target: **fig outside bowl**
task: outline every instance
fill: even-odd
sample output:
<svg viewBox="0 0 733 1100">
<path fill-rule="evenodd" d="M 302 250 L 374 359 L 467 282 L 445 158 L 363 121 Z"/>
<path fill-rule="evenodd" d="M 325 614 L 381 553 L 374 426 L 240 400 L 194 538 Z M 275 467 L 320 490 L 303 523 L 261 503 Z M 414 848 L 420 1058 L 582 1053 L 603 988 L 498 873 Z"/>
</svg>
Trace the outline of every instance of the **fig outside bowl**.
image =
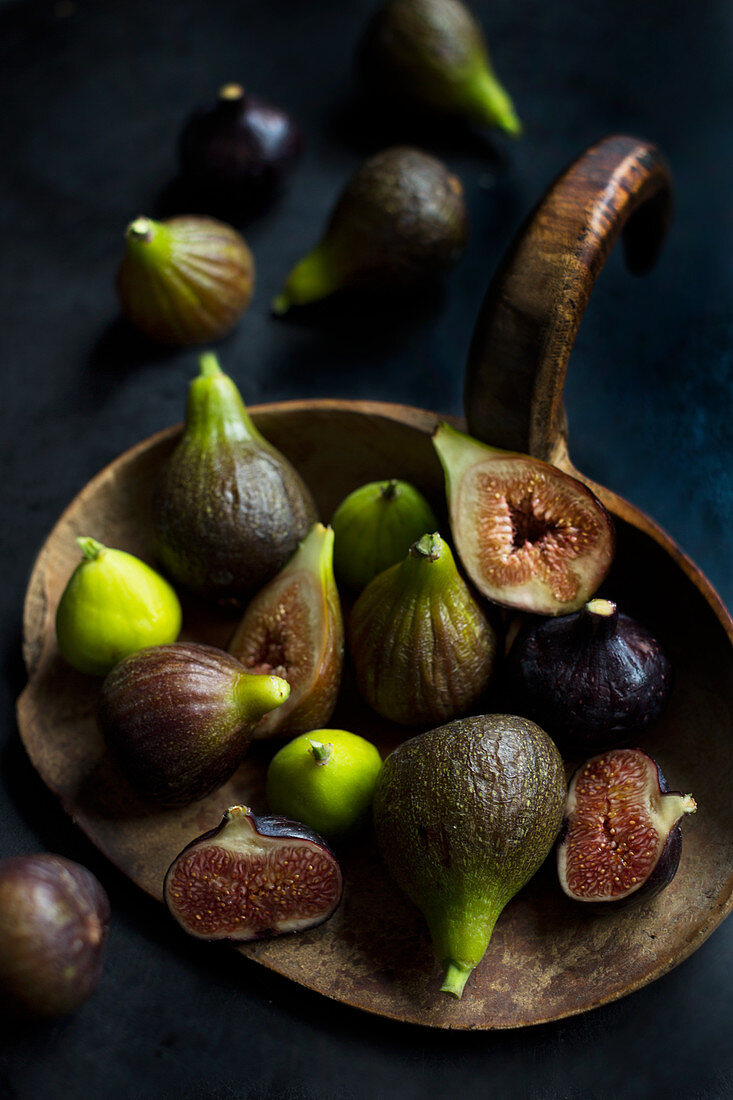
<svg viewBox="0 0 733 1100">
<path fill-rule="evenodd" d="M 733 656 L 733 622 L 701 572 L 648 517 L 601 486 L 591 485 L 615 518 L 618 539 L 615 563 L 602 591 L 655 632 L 666 645 L 675 667 L 676 685 L 667 714 L 639 745 L 658 759 L 671 785 L 694 793 L 699 813 L 686 822 L 681 866 L 671 886 L 654 901 L 601 917 L 588 913 L 561 894 L 551 859 L 502 914 L 485 957 L 459 1001 L 440 995 L 440 974 L 422 917 L 390 882 L 369 839 L 344 856 L 345 897 L 333 919 L 317 929 L 237 948 L 248 958 L 332 999 L 395 1020 L 448 1029 L 513 1028 L 557 1019 L 607 1003 L 649 983 L 689 956 L 721 922 L 733 906 Z M 645 142 L 624 136 L 607 138 L 587 151 L 556 180 L 521 230 L 490 286 L 476 327 L 466 375 L 466 421 L 471 433 L 495 445 L 534 454 L 575 474 L 567 450 L 562 395 L 567 359 L 594 281 L 617 237 L 623 232 L 629 266 L 639 272 L 652 263 L 666 230 L 671 194 L 669 176 L 657 149 Z M 94 719 L 100 682 L 73 672 L 57 654 L 54 631 L 55 607 L 76 560 L 75 536 L 87 533 L 150 560 L 149 500 L 155 473 L 176 442 L 180 428 L 170 428 L 130 449 L 95 477 L 70 504 L 50 533 L 35 563 L 25 603 L 24 650 L 29 680 L 17 706 L 21 736 L 35 769 L 93 843 L 140 888 L 161 899 L 164 874 L 174 856 L 195 836 L 215 826 L 229 805 L 244 802 L 260 813 L 264 808 L 264 772 L 271 749 L 256 745 L 232 780 L 211 796 L 186 808 L 161 811 L 142 806 L 108 759 Z M 347 492 L 366 481 L 397 476 L 415 483 L 434 503 L 444 500 L 443 476 L 430 437 L 441 417 L 422 409 L 376 402 L 313 400 L 264 405 L 251 410 L 259 429 L 295 464 L 311 488 L 326 520 Z M 406 735 L 370 713 L 346 683 L 331 724 L 369 736 L 386 753 Z M 224 645 L 235 621 L 189 601 L 184 608 L 184 637 Z"/>
</svg>

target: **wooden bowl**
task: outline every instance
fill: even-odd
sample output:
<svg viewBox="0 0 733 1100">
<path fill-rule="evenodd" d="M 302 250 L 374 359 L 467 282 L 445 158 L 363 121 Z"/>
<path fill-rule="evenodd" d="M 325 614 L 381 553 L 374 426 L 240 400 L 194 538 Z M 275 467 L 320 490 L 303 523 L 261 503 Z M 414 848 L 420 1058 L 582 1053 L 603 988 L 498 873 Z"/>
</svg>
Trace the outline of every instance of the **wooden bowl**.
<svg viewBox="0 0 733 1100">
<path fill-rule="evenodd" d="M 443 1028 L 483 1029 L 513 1027 L 549 1021 L 608 1002 L 655 979 L 690 954 L 728 914 L 733 898 L 733 798 L 733 624 L 707 580 L 651 520 L 601 487 L 592 486 L 618 521 L 618 552 L 603 591 L 657 633 L 671 653 L 677 684 L 667 715 L 640 743 L 660 761 L 671 786 L 693 792 L 700 809 L 686 824 L 681 868 L 671 886 L 653 902 L 604 916 L 591 915 L 561 894 L 551 859 L 502 913 L 487 953 L 459 1002 L 439 994 L 440 976 L 421 914 L 391 885 L 370 840 L 344 855 L 345 898 L 335 916 L 320 929 L 242 947 L 241 954 L 327 996 L 385 1017 Z M 607 139 L 586 153 L 553 185 L 518 237 L 490 288 L 476 330 L 467 374 L 466 410 L 472 434 L 504 447 L 536 454 L 572 471 L 563 432 L 562 387 L 570 349 L 595 277 L 623 227 L 631 265 L 639 268 L 652 259 L 664 233 L 670 190 L 666 169 L 653 146 L 625 137 Z M 148 513 L 151 485 L 181 429 L 166 430 L 125 453 L 90 482 L 61 516 L 35 563 L 26 600 L 24 640 L 29 682 L 17 706 L 21 735 L 36 770 L 90 839 L 139 886 L 160 899 L 163 876 L 171 860 L 190 839 L 218 823 L 226 806 L 241 802 L 263 811 L 263 777 L 272 748 L 257 744 L 232 780 L 210 797 L 184 809 L 157 811 L 142 806 L 108 759 L 94 717 L 100 682 L 73 672 L 57 654 L 54 631 L 55 606 L 78 557 L 74 537 L 86 533 L 150 560 Z M 379 403 L 306 400 L 251 409 L 259 429 L 302 471 L 325 518 L 348 491 L 368 480 L 397 476 L 413 482 L 437 503 L 444 499 L 443 478 L 429 438 L 439 419 L 425 410 Z M 371 715 L 346 683 L 332 724 L 361 731 L 387 752 L 406 734 Z M 232 620 L 190 602 L 185 605 L 184 636 L 222 645 L 232 628 Z"/>
</svg>

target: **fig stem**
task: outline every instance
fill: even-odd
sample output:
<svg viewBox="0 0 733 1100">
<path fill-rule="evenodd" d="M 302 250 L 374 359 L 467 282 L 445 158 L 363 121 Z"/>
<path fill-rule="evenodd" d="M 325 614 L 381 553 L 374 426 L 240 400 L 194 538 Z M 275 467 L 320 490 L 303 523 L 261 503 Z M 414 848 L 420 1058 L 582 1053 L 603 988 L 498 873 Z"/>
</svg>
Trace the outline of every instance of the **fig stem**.
<svg viewBox="0 0 733 1100">
<path fill-rule="evenodd" d="M 333 751 L 333 744 L 319 742 L 308 738 L 311 748 L 311 752 L 314 758 L 316 765 L 323 766 L 329 762 Z"/>
<path fill-rule="evenodd" d="M 478 75 L 472 89 L 474 102 L 469 106 L 477 121 L 481 123 L 497 126 L 512 136 L 519 136 L 522 131 L 522 125 L 517 115 L 510 97 L 500 84 L 489 67 Z"/>
<path fill-rule="evenodd" d="M 146 243 L 152 241 L 154 233 L 154 228 L 152 220 L 145 216 L 140 216 L 130 223 L 127 229 L 126 235 L 128 240 Z"/>
<path fill-rule="evenodd" d="M 334 262 L 330 251 L 322 242 L 310 253 L 297 263 L 290 273 L 281 291 L 272 301 L 271 308 L 275 315 L 282 316 L 294 305 L 305 305 L 326 297 L 340 288 L 342 284 L 342 276 Z"/>
<path fill-rule="evenodd" d="M 107 548 L 98 541 L 90 537 L 77 537 L 76 542 L 81 550 L 84 557 L 87 561 L 92 561 L 98 558 L 99 554 Z"/>
<path fill-rule="evenodd" d="M 399 496 L 399 491 L 396 478 L 391 480 L 381 485 L 380 490 L 382 497 L 384 501 L 391 501 Z"/>
<path fill-rule="evenodd" d="M 445 966 L 445 978 L 440 990 L 460 999 L 464 988 L 469 976 L 472 973 L 473 967 L 463 965 L 452 960 L 448 960 Z"/>
<path fill-rule="evenodd" d="M 244 88 L 239 84 L 235 82 L 231 82 L 222 86 L 219 91 L 219 98 L 224 101 L 233 102 L 238 101 L 243 99 L 245 94 Z"/>
<path fill-rule="evenodd" d="M 199 358 L 200 376 L 206 378 L 216 376 L 223 373 L 216 355 L 214 352 L 209 351 L 201 354 Z"/>
<path fill-rule="evenodd" d="M 432 534 L 428 533 L 424 535 L 411 546 L 409 553 L 414 557 L 421 557 L 429 559 L 431 561 L 437 561 L 441 555 L 441 538 L 437 532 Z"/>
</svg>

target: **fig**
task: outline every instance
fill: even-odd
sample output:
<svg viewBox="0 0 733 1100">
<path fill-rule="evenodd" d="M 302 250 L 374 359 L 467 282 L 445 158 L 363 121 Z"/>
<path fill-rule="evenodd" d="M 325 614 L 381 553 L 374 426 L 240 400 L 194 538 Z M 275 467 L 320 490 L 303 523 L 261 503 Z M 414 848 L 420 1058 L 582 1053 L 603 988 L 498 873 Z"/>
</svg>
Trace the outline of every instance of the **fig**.
<svg viewBox="0 0 733 1100">
<path fill-rule="evenodd" d="M 332 517 L 331 524 L 335 534 L 334 569 L 338 582 L 353 591 L 361 591 L 375 576 L 402 559 L 412 543 L 425 532 L 436 528 L 437 521 L 430 505 L 423 495 L 406 481 L 391 479 L 387 481 L 374 481 L 355 489 L 340 503 Z"/>
<path fill-rule="evenodd" d="M 200 357 L 200 374 L 190 385 L 182 438 L 160 473 L 152 498 L 153 549 L 168 574 L 177 582 L 200 596 L 223 603 L 241 601 L 272 578 L 292 555 L 316 518 L 316 508 L 309 490 L 291 463 L 256 430 L 233 380 L 223 373 L 215 356 L 207 352 Z"/>
<path fill-rule="evenodd" d="M 257 97 L 249 95 L 238 83 L 228 83 L 221 88 L 216 102 L 194 112 L 184 126 L 179 139 L 179 156 L 183 177 L 218 203 L 244 208 L 259 204 L 276 193 L 285 177 L 289 174 L 303 149 L 303 135 L 287 113 Z"/>
<path fill-rule="evenodd" d="M 494 73 L 481 27 L 467 7 L 458 0 L 388 0 L 377 12 L 368 26 L 359 49 L 360 68 L 366 83 L 389 101 L 390 106 L 403 102 L 408 106 L 459 118 L 481 126 L 498 127 L 512 136 L 521 133 L 521 125 L 511 100 Z"/>
<path fill-rule="evenodd" d="M 428 724 L 462 715 L 483 693 L 491 678 L 497 650 L 497 635 L 458 572 L 450 549 L 438 533 L 427 534 L 413 544 L 403 562 L 391 567 L 371 581 L 353 607 L 349 620 L 348 635 L 358 689 L 371 707 L 388 720 L 407 725 Z"/>
<path fill-rule="evenodd" d="M 109 899 L 96 877 L 84 867 L 59 855 L 33 854 L 0 859 L 0 1011 L 12 1017 L 57 1017 L 75 1012 L 94 991 L 101 974 L 110 914 Z"/>
<path fill-rule="evenodd" d="M 228 646 L 229 652 L 252 673 L 273 673 L 286 679 L 290 686 L 290 695 L 284 705 L 261 719 L 253 734 L 255 739 L 292 735 L 324 725 L 333 714 L 341 679 L 344 651 L 344 631 L 341 609 L 333 572 L 333 530 L 316 523 L 285 567 L 249 604 Z"/>
<path fill-rule="evenodd" d="M 57 608 L 55 627 L 59 651 L 72 666 L 83 673 L 104 676 L 124 656 L 146 646 L 174 642 L 180 632 L 182 616 L 180 603 L 174 590 L 168 582 L 143 561 L 125 551 L 109 548 L 90 537 L 79 537 L 76 541 L 83 555 L 64 589 Z"/>
<path fill-rule="evenodd" d="M 619 612 L 613 601 L 597 598 L 588 602 L 581 610 L 565 616 L 524 624 L 510 651 L 506 668 L 514 700 L 524 713 L 544 727 L 561 747 L 599 750 L 618 743 L 649 726 L 661 716 L 670 698 L 673 680 L 671 663 L 657 639 L 631 617 Z"/>
<path fill-rule="evenodd" d="M 498 604 L 543 615 L 557 615 L 577 610 L 596 592 L 611 566 L 615 547 L 615 533 L 609 514 L 587 486 L 553 466 L 532 457 L 491 447 L 444 423 L 435 432 L 433 442 L 444 468 L 452 534 L 458 555 L 471 581 L 482 594 Z"/>
<path fill-rule="evenodd" d="M 347 287 L 375 287 L 382 291 L 403 291 L 412 289 L 443 274 L 457 261 L 465 246 L 469 229 L 461 182 L 439 160 L 414 148 L 395 147 L 379 152 L 365 161 L 347 184 L 338 201 L 319 245 L 294 267 L 271 307 L 276 315 L 284 314 L 293 306 L 309 304 Z"/>
<path fill-rule="evenodd" d="M 531 721 L 512 715 L 487 715 L 460 719 L 404 742 L 386 759 L 377 783 L 373 809 L 377 842 L 392 878 L 422 912 L 427 920 L 437 957 L 446 972 L 442 991 L 460 998 L 469 975 L 485 955 L 496 921 L 506 905 L 536 872 L 552 848 L 561 825 L 566 792 L 565 775 L 560 754 L 549 736 Z"/>
<path fill-rule="evenodd" d="M 99 704 L 99 724 L 107 745 L 134 789 L 142 799 L 159 806 L 181 806 L 206 796 L 225 782 L 239 766 L 247 750 L 255 723 L 267 712 L 280 705 L 288 698 L 289 686 L 280 676 L 248 673 L 239 662 L 220 649 L 196 643 L 179 643 L 142 649 L 120 661 L 103 681 Z"/>
<path fill-rule="evenodd" d="M 339 864 L 326 842 L 307 826 L 278 816 L 257 816 L 246 806 L 229 807 L 219 825 L 191 842 L 173 861 L 164 879 L 164 898 L 169 911 L 183 929 L 199 939 L 244 942 L 318 926 L 330 917 L 341 900 L 343 882 Z"/>
<path fill-rule="evenodd" d="M 593 757 L 584 763 L 571 778 L 557 855 L 558 874 L 562 888 L 567 895 L 577 901 L 615 907 L 644 898 L 648 900 L 669 885 L 677 871 L 681 855 L 682 835 L 679 823 L 683 816 L 696 812 L 696 803 L 692 796 L 670 790 L 657 762 L 641 749 L 619 748 Z"/>
<path fill-rule="evenodd" d="M 124 312 L 133 325 L 155 341 L 175 346 L 189 346 L 218 339 L 233 329 L 250 302 L 254 283 L 254 264 L 251 252 L 242 237 L 233 227 L 211 218 L 197 215 L 181 215 L 161 222 L 142 216 L 131 222 L 126 231 L 126 254 L 118 270 L 117 289 Z"/>
</svg>

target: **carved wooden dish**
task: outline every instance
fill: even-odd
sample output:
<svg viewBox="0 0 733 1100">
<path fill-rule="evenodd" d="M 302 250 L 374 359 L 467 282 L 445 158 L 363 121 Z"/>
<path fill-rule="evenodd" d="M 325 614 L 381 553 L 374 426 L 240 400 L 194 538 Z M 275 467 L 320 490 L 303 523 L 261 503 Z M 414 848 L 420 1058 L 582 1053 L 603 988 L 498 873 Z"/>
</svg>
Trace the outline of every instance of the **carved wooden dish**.
<svg viewBox="0 0 733 1100">
<path fill-rule="evenodd" d="M 733 904 L 733 649 L 733 624 L 706 579 L 650 520 L 606 490 L 593 486 L 617 520 L 618 546 L 615 563 L 602 591 L 658 634 L 670 652 L 678 679 L 667 716 L 639 744 L 658 758 L 671 785 L 693 792 L 700 811 L 686 823 L 681 867 L 671 886 L 650 904 L 599 917 L 565 899 L 557 884 L 552 858 L 503 912 L 488 951 L 459 1002 L 438 993 L 441 977 L 422 918 L 391 884 L 369 839 L 342 856 L 346 886 L 343 905 L 321 928 L 241 948 L 243 955 L 329 997 L 386 1017 L 442 1028 L 482 1029 L 524 1026 L 584 1011 L 638 989 L 689 956 L 725 917 Z M 651 259 L 663 234 L 670 190 L 666 170 L 654 148 L 629 138 L 610 138 L 586 153 L 555 183 L 522 232 L 489 290 L 476 331 L 467 375 L 466 404 L 470 431 L 498 445 L 538 454 L 572 470 L 562 435 L 562 385 L 572 342 L 595 277 L 620 230 L 626 228 L 627 254 L 636 268 Z M 155 472 L 174 444 L 179 429 L 169 429 L 131 449 L 93 479 L 70 505 L 47 539 L 32 573 L 25 609 L 25 656 L 30 680 L 18 707 L 21 734 L 33 765 L 85 833 L 135 883 L 158 898 L 169 862 L 192 837 L 217 824 L 226 806 L 239 802 L 264 810 L 263 777 L 272 748 L 257 744 L 233 779 L 214 795 L 187 808 L 154 812 L 139 803 L 106 755 L 94 718 L 99 682 L 74 672 L 58 656 L 53 632 L 57 601 L 78 558 L 74 537 L 86 533 L 150 560 L 148 507 Z M 348 491 L 367 480 L 396 476 L 412 481 L 441 507 L 443 478 L 429 438 L 439 418 L 423 410 L 381 403 L 313 401 L 270 405 L 251 410 L 260 430 L 294 462 L 312 489 L 324 520 Z M 356 697 L 347 680 L 332 724 L 362 732 L 388 752 L 406 733 L 379 720 Z M 234 622 L 191 602 L 185 605 L 184 636 L 223 645 Z"/>
</svg>

